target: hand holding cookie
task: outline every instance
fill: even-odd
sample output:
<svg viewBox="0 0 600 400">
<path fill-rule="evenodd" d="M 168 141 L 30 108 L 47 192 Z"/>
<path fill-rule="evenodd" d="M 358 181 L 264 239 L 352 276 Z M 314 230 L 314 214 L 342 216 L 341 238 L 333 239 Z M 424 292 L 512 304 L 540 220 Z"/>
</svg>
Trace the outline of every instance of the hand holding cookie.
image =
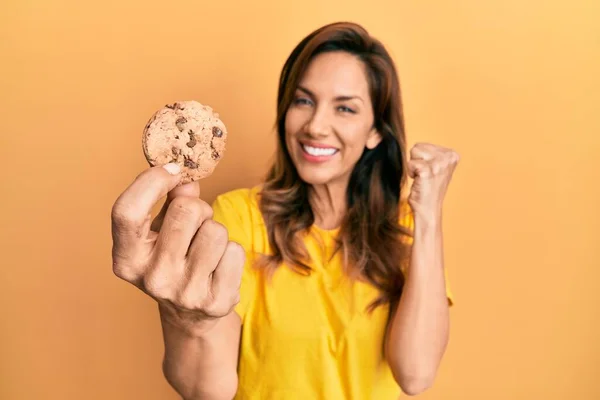
<svg viewBox="0 0 600 400">
<path fill-rule="evenodd" d="M 228 241 L 227 228 L 212 220 L 212 208 L 199 198 L 199 182 L 186 183 L 209 175 L 216 164 L 202 163 L 208 151 L 222 151 L 222 136 L 214 136 L 219 142 L 204 134 L 205 130 L 212 131 L 213 127 L 199 126 L 199 122 L 192 118 L 188 119 L 191 123 L 182 131 L 175 125 L 173 130 L 162 124 L 157 116 L 155 120 L 160 132 L 150 131 L 155 138 L 144 140 L 144 149 L 152 158 L 151 162 L 158 164 L 165 160 L 166 146 L 179 149 L 180 143 L 176 137 L 181 132 L 199 132 L 197 138 L 199 146 L 187 146 L 189 150 L 173 155 L 174 162 L 154 166 L 141 173 L 135 180 L 118 198 L 112 208 L 113 270 L 117 276 L 134 285 L 158 301 L 163 310 L 178 323 L 194 325 L 198 322 L 212 321 L 230 313 L 239 300 L 239 289 L 245 256 L 244 249 L 236 243 Z M 152 222 L 150 214 L 155 204 L 166 195 L 167 200 L 156 219 Z M 196 166 L 185 166 L 186 160 L 193 162 Z"/>
</svg>

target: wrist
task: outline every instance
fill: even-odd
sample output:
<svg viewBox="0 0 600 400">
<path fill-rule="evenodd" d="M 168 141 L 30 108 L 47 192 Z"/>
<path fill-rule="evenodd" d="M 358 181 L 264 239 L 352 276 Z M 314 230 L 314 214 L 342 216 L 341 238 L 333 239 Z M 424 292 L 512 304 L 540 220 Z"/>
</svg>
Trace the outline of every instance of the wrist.
<svg viewBox="0 0 600 400">
<path fill-rule="evenodd" d="M 423 229 L 432 230 L 441 229 L 442 223 L 442 214 L 441 210 L 437 211 L 415 211 L 413 215 L 414 220 L 415 230 L 419 229 Z"/>
<path fill-rule="evenodd" d="M 162 323 L 184 333 L 189 336 L 200 337 L 211 331 L 217 324 L 220 318 L 212 318 L 195 312 L 178 309 L 170 305 L 159 302 L 159 312 Z"/>
</svg>

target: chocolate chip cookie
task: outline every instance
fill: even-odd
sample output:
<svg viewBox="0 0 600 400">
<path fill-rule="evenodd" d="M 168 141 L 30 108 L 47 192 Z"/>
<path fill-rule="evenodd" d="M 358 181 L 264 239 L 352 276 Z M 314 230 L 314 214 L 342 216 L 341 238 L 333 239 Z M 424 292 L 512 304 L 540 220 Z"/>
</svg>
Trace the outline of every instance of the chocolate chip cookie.
<svg viewBox="0 0 600 400">
<path fill-rule="evenodd" d="M 179 164 L 182 168 L 182 184 L 198 180 L 210 176 L 225 153 L 227 134 L 226 127 L 212 108 L 192 100 L 168 104 L 156 112 L 149 120 L 143 132 L 143 149 L 145 157 L 151 166 L 162 165 L 172 162 Z"/>
</svg>

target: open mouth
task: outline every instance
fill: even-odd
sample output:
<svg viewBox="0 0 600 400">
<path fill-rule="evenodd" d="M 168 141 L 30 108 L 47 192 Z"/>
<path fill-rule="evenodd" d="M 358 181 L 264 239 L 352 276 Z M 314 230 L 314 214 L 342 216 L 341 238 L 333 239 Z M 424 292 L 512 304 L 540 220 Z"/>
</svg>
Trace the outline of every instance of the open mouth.
<svg viewBox="0 0 600 400">
<path fill-rule="evenodd" d="M 338 152 L 339 150 L 335 148 L 329 147 L 317 147 L 311 146 L 304 144 L 302 144 L 302 148 L 305 154 L 306 154 L 313 157 L 328 157 L 332 156 Z"/>
</svg>

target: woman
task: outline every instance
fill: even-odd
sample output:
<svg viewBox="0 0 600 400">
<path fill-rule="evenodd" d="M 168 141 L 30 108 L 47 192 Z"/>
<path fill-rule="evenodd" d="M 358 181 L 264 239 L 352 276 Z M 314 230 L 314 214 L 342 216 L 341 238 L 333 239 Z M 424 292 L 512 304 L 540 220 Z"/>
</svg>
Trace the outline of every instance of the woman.
<svg viewBox="0 0 600 400">
<path fill-rule="evenodd" d="M 164 373 L 171 386 L 186 399 L 395 399 L 401 388 L 406 394 L 417 394 L 432 385 L 448 340 L 450 295 L 445 282 L 441 227 L 443 198 L 459 157 L 454 151 L 429 144 L 418 144 L 406 153 L 399 85 L 393 62 L 383 46 L 358 25 L 343 23 L 325 26 L 309 35 L 294 49 L 283 69 L 280 80 L 277 118 L 278 140 L 277 158 L 262 186 L 236 190 L 219 196 L 211 207 L 201 200 L 197 182 L 175 188 L 179 180 L 179 166 L 171 164 L 146 170 L 124 192 L 113 206 L 114 272 L 158 301 L 165 345 Z M 153 205 L 168 193 L 166 204 L 152 225 L 148 215 Z M 407 197 L 402 190 L 407 175 L 415 179 Z"/>
</svg>

